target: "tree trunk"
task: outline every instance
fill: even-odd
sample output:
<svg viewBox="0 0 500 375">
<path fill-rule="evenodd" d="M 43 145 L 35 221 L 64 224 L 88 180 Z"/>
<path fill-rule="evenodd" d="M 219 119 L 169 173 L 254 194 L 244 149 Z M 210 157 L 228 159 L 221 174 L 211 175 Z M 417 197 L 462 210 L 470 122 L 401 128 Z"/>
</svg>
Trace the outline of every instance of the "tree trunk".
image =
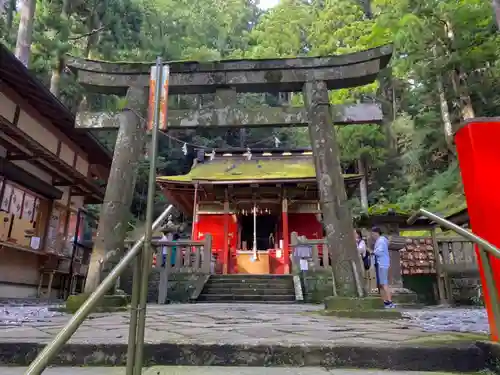
<svg viewBox="0 0 500 375">
<path fill-rule="evenodd" d="M 464 120 L 469 119 L 475 117 L 475 115 L 469 91 L 467 80 L 467 73 L 463 71 L 460 65 L 456 65 L 458 66 L 450 72 L 452 84 L 456 95 L 457 95 L 459 103 L 458 104 L 460 111 L 461 118 Z M 452 24 L 446 20 L 446 29 L 447 35 L 450 41 L 451 47 L 451 52 L 454 52 L 455 36 Z"/>
<path fill-rule="evenodd" d="M 438 97 L 439 95 L 441 117 L 443 122 L 443 131 L 448 148 L 453 152 L 454 151 L 453 142 L 453 134 L 452 125 L 450 117 L 450 113 L 443 82 L 443 77 L 439 73 L 436 77 L 436 82 Z M 438 55 L 435 45 L 433 48 L 433 54 L 436 59 Z"/>
<path fill-rule="evenodd" d="M 13 25 L 14 12 L 16 7 L 16 0 L 9 0 L 7 11 L 7 20 L 6 22 L 7 26 L 7 30 L 11 30 Z"/>
<path fill-rule="evenodd" d="M 320 198 L 320 202 L 327 242 L 334 272 L 338 295 L 358 297 L 358 289 L 355 280 L 362 280 L 361 271 L 361 261 L 355 244 L 354 231 L 350 209 L 347 203 L 347 197 L 340 162 L 340 151 L 336 136 L 329 104 L 328 91 L 324 81 L 307 82 L 304 87 L 304 96 L 309 119 L 309 132 L 314 155 Z"/>
<path fill-rule="evenodd" d="M 368 19 L 372 19 L 373 17 L 372 9 L 371 4 L 371 0 L 361 0 L 361 5 L 362 5 L 365 16 Z"/>
<path fill-rule="evenodd" d="M 89 59 L 93 59 L 93 47 L 97 45 L 100 37 L 100 33 L 93 33 L 88 36 L 86 46 L 84 52 L 84 56 Z M 88 18 L 87 25 L 87 32 L 90 33 L 94 30 L 102 26 L 99 16 L 97 7 L 93 9 L 91 14 Z"/>
<path fill-rule="evenodd" d="M 492 0 L 492 5 L 495 19 L 497 26 L 500 32 L 500 0 Z"/>
<path fill-rule="evenodd" d="M 455 93 L 458 97 L 460 113 L 462 119 L 464 120 L 469 119 L 475 117 L 475 113 L 473 107 L 471 98 L 469 92 L 467 80 L 467 74 L 458 67 L 451 72 L 451 78 L 453 86 Z"/>
<path fill-rule="evenodd" d="M 445 139 L 449 149 L 453 152 L 453 133 L 451 121 L 449 108 L 444 89 L 443 80 L 442 75 L 437 75 L 436 78 L 437 91 L 439 96 L 441 117 L 443 122 L 443 128 Z"/>
<path fill-rule="evenodd" d="M 361 205 L 364 212 L 368 212 L 369 205 L 368 204 L 367 178 L 366 170 L 365 166 L 365 162 L 361 156 L 357 161 L 358 165 L 358 173 L 363 176 L 361 181 L 360 184 L 360 193 Z"/>
<path fill-rule="evenodd" d="M 396 118 L 396 104 L 395 93 L 393 85 L 392 68 L 385 68 L 379 75 L 380 88 L 379 89 L 379 94 L 382 98 L 381 102 L 384 115 L 382 126 L 385 135 L 387 148 L 389 159 L 392 159 L 397 156 L 397 142 L 392 130 L 392 124 Z"/>
<path fill-rule="evenodd" d="M 59 48 L 58 47 L 56 59 L 56 63 L 52 70 L 50 85 L 50 90 L 53 95 L 59 98 L 60 94 L 60 85 L 61 75 L 64 69 L 65 65 L 65 60 L 64 56 L 66 51 Z M 60 42 L 65 44 L 68 43 L 70 34 L 69 16 L 71 11 L 70 6 L 71 5 L 70 0 L 63 0 L 60 18 L 61 17 L 62 30 L 60 30 L 59 37 Z"/>
<path fill-rule="evenodd" d="M 29 67 L 29 64 L 31 48 L 33 29 L 34 17 L 36 6 L 36 0 L 21 0 L 21 11 L 20 22 L 18 32 L 15 52 L 15 56 L 27 67 Z"/>
<path fill-rule="evenodd" d="M 122 119 L 116 141 L 112 164 L 108 181 L 104 200 L 101 210 L 97 234 L 89 265 L 89 269 L 85 286 L 85 293 L 93 292 L 119 259 L 123 251 L 127 228 L 140 159 L 144 153 L 145 135 L 145 129 L 143 119 L 137 116 L 138 112 L 143 116 L 147 103 L 147 93 L 142 87 L 128 89 L 127 98 L 128 108 L 122 112 Z"/>
<path fill-rule="evenodd" d="M 59 98 L 60 94 L 60 81 L 62 72 L 64 65 L 64 61 L 61 57 L 56 65 L 52 70 L 52 73 L 50 83 L 50 91 L 55 97 Z"/>
</svg>

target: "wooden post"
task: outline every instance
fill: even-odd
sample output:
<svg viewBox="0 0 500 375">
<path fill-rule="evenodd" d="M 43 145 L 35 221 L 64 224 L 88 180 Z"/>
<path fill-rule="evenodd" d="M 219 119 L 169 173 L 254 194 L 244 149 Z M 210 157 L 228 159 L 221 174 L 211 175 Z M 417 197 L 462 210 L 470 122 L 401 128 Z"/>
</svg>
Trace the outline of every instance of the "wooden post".
<svg viewBox="0 0 500 375">
<path fill-rule="evenodd" d="M 85 288 L 85 293 L 92 293 L 97 287 L 101 281 L 114 266 L 123 252 L 124 244 L 133 196 L 140 160 L 144 153 L 145 131 L 143 120 L 138 114 L 142 114 L 146 106 L 147 93 L 143 87 L 130 87 L 127 93 L 127 107 L 122 114 L 122 122 L 119 129 L 103 204 L 102 205 L 96 239 L 89 266 Z"/>
<path fill-rule="evenodd" d="M 437 278 L 438 290 L 438 298 L 440 304 L 446 304 L 448 301 L 446 294 L 446 291 L 443 278 L 442 268 L 440 256 L 439 245 L 437 239 L 436 233 L 436 229 L 434 226 L 431 231 L 432 240 L 435 260 L 435 266 Z"/>
<path fill-rule="evenodd" d="M 172 252 L 172 247 L 167 247 L 166 257 L 166 261 L 164 267 L 160 267 L 160 278 L 158 290 L 158 304 L 165 304 L 167 297 L 169 269 L 170 259 Z M 157 266 L 158 268 L 158 261 Z"/>
<path fill-rule="evenodd" d="M 226 191 L 226 198 L 224 204 L 224 233 L 223 256 L 223 274 L 227 274 L 228 273 L 229 251 L 229 232 L 228 234 L 229 228 L 229 203 L 227 195 L 227 188 Z"/>
<path fill-rule="evenodd" d="M 203 255 L 202 272 L 206 274 L 210 274 L 211 259 L 212 251 L 212 235 L 208 232 L 205 236 L 205 243 L 203 249 Z"/>
<path fill-rule="evenodd" d="M 350 209 L 348 205 L 340 161 L 340 152 L 332 119 L 326 82 L 321 81 L 305 82 L 304 89 L 305 101 L 308 113 L 309 123 L 309 131 L 314 155 L 320 200 L 327 241 L 336 280 L 338 295 L 357 296 L 358 292 L 355 283 L 356 278 L 353 273 L 361 270 L 361 261 L 357 251 L 353 233 L 354 231 Z M 353 261 L 359 265 L 355 271 L 352 266 Z M 357 279 L 361 279 L 360 273 Z"/>
<path fill-rule="evenodd" d="M 196 182 L 194 194 L 193 213 L 192 234 L 191 239 L 193 240 L 197 240 L 198 238 L 197 233 L 198 227 L 197 229 L 198 215 L 198 187 L 200 186 Z"/>
<path fill-rule="evenodd" d="M 290 258 L 289 237 L 288 212 L 288 200 L 286 196 L 286 191 L 285 195 L 282 200 L 282 221 L 283 241 L 283 245 L 282 254 L 284 258 L 284 274 L 290 274 Z"/>
<path fill-rule="evenodd" d="M 313 271 L 317 271 L 319 268 L 319 255 L 318 244 L 317 246 L 316 244 L 312 246 L 312 253 L 313 267 Z"/>
<path fill-rule="evenodd" d="M 292 265 L 291 270 L 292 273 L 296 274 L 300 271 L 299 264 L 297 264 L 297 260 L 294 255 L 295 253 L 295 247 L 299 244 L 298 237 L 298 233 L 296 232 L 292 232 L 291 235 L 290 247 L 294 250 L 292 250 L 291 265 Z"/>
</svg>

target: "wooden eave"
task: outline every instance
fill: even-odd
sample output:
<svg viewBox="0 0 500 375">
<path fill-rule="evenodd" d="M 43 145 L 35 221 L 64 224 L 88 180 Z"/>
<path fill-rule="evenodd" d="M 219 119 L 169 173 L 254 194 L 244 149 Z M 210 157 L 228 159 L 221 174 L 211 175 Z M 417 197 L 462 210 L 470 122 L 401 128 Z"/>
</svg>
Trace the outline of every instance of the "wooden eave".
<svg viewBox="0 0 500 375">
<path fill-rule="evenodd" d="M 202 200 L 209 198 L 214 201 L 220 201 L 223 197 L 215 192 L 225 187 L 231 190 L 231 195 L 235 200 L 243 199 L 241 200 L 250 199 L 255 193 L 268 199 L 270 193 L 264 190 L 264 188 L 273 189 L 277 191 L 272 196 L 279 197 L 284 186 L 288 185 L 288 189 L 303 190 L 305 195 L 300 197 L 295 195 L 289 198 L 296 199 L 305 199 L 308 190 L 311 195 L 310 199 L 318 200 L 317 181 L 313 178 L 302 178 L 304 179 L 253 180 L 217 181 L 217 183 L 208 180 L 186 181 L 171 181 L 161 180 L 157 182 L 165 196 L 168 200 L 188 216 L 193 214 L 194 194 L 197 184 L 198 188 L 198 193 Z M 357 187 L 362 177 L 350 177 L 346 182 L 346 188 L 348 195 L 351 195 Z M 243 188 L 257 191 L 239 194 Z"/>
<path fill-rule="evenodd" d="M 40 115 L 34 117 L 42 117 L 47 121 L 51 123 L 66 136 L 77 145 L 88 155 L 90 164 L 100 164 L 110 169 L 112 159 L 112 155 L 90 132 L 75 129 L 75 117 L 50 91 L 47 87 L 32 74 L 28 70 L 1 42 L 0 44 L 0 89 L 8 91 L 17 95 L 16 101 L 21 107 L 29 112 L 36 112 Z"/>
<path fill-rule="evenodd" d="M 461 226 L 468 224 L 470 222 L 470 218 L 468 212 L 468 208 L 465 208 L 448 216 L 444 218 L 450 221 L 455 224 Z"/>
<path fill-rule="evenodd" d="M 7 136 L 27 150 L 22 149 L 4 139 L 1 140 L 2 146 L 6 148 L 9 154 L 7 160 L 25 160 L 49 174 L 54 178 L 53 186 L 72 186 L 72 194 L 86 196 L 86 203 L 96 203 L 101 202 L 104 197 L 105 190 L 96 184 L 86 176 L 77 171 L 75 167 L 69 165 L 63 161 L 56 155 L 49 151 L 35 140 L 16 126 L 0 115 L 0 130 Z"/>
</svg>

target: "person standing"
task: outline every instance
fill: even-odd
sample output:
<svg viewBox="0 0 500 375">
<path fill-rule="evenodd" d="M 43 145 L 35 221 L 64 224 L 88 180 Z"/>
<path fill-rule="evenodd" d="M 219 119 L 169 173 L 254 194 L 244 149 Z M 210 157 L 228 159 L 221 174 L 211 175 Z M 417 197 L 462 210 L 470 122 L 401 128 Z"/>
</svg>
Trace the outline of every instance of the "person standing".
<svg viewBox="0 0 500 375">
<path fill-rule="evenodd" d="M 164 244 L 163 243 L 161 247 L 162 249 L 162 267 L 166 267 L 167 256 L 168 250 L 168 246 L 167 246 Z M 169 241 L 172 241 L 172 237 L 171 233 L 168 233 L 164 230 L 162 233 L 161 241 L 165 242 Z"/>
<path fill-rule="evenodd" d="M 360 255 L 363 260 L 366 257 L 367 253 L 366 243 L 365 242 L 362 237 L 362 233 L 361 230 L 357 229 L 355 231 L 355 236 L 357 248 Z"/>
<path fill-rule="evenodd" d="M 370 270 L 371 266 L 371 256 L 367 248 L 365 241 L 363 240 L 362 233 L 360 229 L 355 229 L 354 233 L 357 249 L 361 258 L 363 263 L 365 284 L 369 291 Z"/>
<path fill-rule="evenodd" d="M 172 268 L 176 265 L 177 253 L 177 246 L 172 246 L 171 251 L 170 263 Z M 174 233 L 172 238 L 172 242 L 175 242 L 179 240 L 180 239 L 180 235 L 178 233 Z"/>
<path fill-rule="evenodd" d="M 373 227 L 371 231 L 373 239 L 375 240 L 374 251 L 376 262 L 375 262 L 377 274 L 377 282 L 379 286 L 380 293 L 384 303 L 384 308 L 394 308 L 395 306 L 392 300 L 391 292 L 389 286 L 388 278 L 390 265 L 389 242 L 387 238 L 382 233 L 381 229 L 377 227 Z"/>
</svg>

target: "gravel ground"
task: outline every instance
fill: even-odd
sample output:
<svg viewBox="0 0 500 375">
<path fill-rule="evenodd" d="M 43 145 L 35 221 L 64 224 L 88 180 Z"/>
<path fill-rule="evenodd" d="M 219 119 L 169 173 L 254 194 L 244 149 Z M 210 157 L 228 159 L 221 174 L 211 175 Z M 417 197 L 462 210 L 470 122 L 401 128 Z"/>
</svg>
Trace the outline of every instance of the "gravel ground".
<svg viewBox="0 0 500 375">
<path fill-rule="evenodd" d="M 433 307 L 419 310 L 408 311 L 403 313 L 404 316 L 411 319 L 412 321 L 425 330 L 431 332 L 460 332 L 483 333 L 489 333 L 489 328 L 487 314 L 485 308 L 447 308 Z"/>
<path fill-rule="evenodd" d="M 488 333 L 489 329 L 487 315 L 485 309 L 477 308 L 452 308 L 431 307 L 418 310 L 408 310 L 403 313 L 404 317 L 408 319 L 426 331 L 433 332 L 457 332 Z M 25 323 L 42 322 L 64 314 L 57 312 L 49 311 L 49 307 L 45 301 L 29 301 L 0 301 L 0 326 L 21 326 Z"/>
<path fill-rule="evenodd" d="M 24 323 L 31 322 L 42 322 L 53 317 L 63 315 L 62 313 L 49 311 L 49 306 L 46 301 L 38 300 L 32 299 L 34 300 L 0 300 L 0 327 L 5 326 L 20 326 Z M 54 307 L 58 305 L 50 305 Z"/>
</svg>

